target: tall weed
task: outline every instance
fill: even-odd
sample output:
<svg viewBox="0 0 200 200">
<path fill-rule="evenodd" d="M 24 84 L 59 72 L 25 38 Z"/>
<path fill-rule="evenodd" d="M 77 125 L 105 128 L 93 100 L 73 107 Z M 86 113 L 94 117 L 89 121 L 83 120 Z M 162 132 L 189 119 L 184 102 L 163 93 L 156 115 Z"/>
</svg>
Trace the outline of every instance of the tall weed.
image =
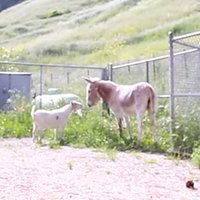
<svg viewBox="0 0 200 200">
<path fill-rule="evenodd" d="M 82 118 L 75 114 L 71 115 L 66 126 L 63 140 L 63 144 L 78 147 L 83 147 L 107 149 L 126 150 L 136 148 L 137 128 L 135 118 L 131 120 L 133 135 L 133 140 L 128 140 L 129 136 L 127 132 L 124 132 L 124 137 L 128 139 L 125 141 L 119 136 L 116 122 L 114 118 L 113 114 L 108 115 L 105 111 L 102 110 L 101 106 L 96 106 L 96 107 L 84 110 Z M 191 154 L 194 150 L 193 158 L 198 162 L 199 158 L 197 156 L 198 148 L 193 148 L 197 146 L 200 138 L 199 129 L 199 125 L 198 110 L 193 111 L 188 116 L 184 115 L 176 116 L 178 117 L 176 122 L 175 133 L 171 139 L 170 135 L 169 128 L 170 123 L 169 114 L 169 107 L 167 102 L 161 102 L 164 103 L 158 106 L 156 117 L 157 141 L 156 146 L 152 141 L 150 124 L 147 114 L 144 119 L 144 132 L 141 145 L 139 150 L 147 151 L 166 152 L 171 146 L 172 138 L 174 148 L 180 152 L 186 152 Z M 29 103 L 25 105 L 21 103 L 13 110 L 8 112 L 0 112 L 0 137 L 16 137 L 18 138 L 31 136 L 32 122 L 30 114 L 30 108 Z M 53 131 L 47 131 L 45 135 L 47 139 L 51 141 L 53 138 Z"/>
<path fill-rule="evenodd" d="M 177 151 L 181 152 L 192 153 L 193 149 L 198 141 L 200 140 L 200 121 L 199 114 L 200 110 L 198 108 L 194 108 L 193 106 L 193 109 L 185 114 L 182 114 L 180 113 L 176 115 L 175 128 L 173 138 L 174 147 Z"/>
</svg>

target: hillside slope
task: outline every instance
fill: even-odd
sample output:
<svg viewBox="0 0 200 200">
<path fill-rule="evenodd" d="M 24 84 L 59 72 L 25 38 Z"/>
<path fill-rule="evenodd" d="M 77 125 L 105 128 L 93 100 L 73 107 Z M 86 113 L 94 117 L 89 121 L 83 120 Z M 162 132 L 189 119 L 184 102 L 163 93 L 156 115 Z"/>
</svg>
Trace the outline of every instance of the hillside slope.
<svg viewBox="0 0 200 200">
<path fill-rule="evenodd" d="M 199 22 L 200 12 L 198 0 L 168 0 L 105 0 L 61 0 L 57 1 L 51 0 L 27 0 L 0 13 L 0 41 L 1 46 L 23 50 L 23 59 L 25 59 L 48 62 L 82 63 L 89 64 L 93 63 L 104 64 L 110 62 L 115 62 L 142 57 L 157 55 L 166 52 L 168 47 L 167 40 L 167 35 L 169 31 L 173 31 L 177 34 L 186 33 L 199 30 L 200 26 Z"/>
</svg>

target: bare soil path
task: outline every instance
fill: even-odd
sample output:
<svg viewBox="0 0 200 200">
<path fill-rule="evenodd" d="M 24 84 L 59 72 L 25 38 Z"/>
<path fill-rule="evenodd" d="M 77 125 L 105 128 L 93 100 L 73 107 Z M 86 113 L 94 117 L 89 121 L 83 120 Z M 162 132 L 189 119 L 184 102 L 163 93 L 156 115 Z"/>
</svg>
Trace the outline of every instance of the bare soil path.
<svg viewBox="0 0 200 200">
<path fill-rule="evenodd" d="M 39 148 L 34 146 L 30 138 L 23 139 L 0 139 L 0 200 L 66 200 L 70 199 L 77 200 L 166 200 L 200 200 L 200 170 L 196 168 L 187 161 L 183 161 L 171 160 L 163 155 L 153 154 L 149 154 L 134 152 L 129 153 L 119 152 L 110 154 L 106 152 L 96 152 L 89 149 L 78 149 L 65 146 L 57 150 L 48 148 L 48 146 Z M 195 190 L 187 188 L 185 184 L 188 179 L 194 180 Z"/>
</svg>

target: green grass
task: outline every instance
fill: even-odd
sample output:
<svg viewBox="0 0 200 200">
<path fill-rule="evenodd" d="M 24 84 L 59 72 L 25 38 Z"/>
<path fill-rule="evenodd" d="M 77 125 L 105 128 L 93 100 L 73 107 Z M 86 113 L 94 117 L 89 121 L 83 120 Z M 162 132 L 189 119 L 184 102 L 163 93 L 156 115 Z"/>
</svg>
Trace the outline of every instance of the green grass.
<svg viewBox="0 0 200 200">
<path fill-rule="evenodd" d="M 177 34 L 182 34 L 194 31 L 199 30 L 200 26 L 198 22 L 199 16 L 199 5 L 197 0 L 183 0 L 168 1 L 162 0 L 143 0 L 122 2 L 112 7 L 108 1 L 96 1 L 92 0 L 84 1 L 66 1 L 62 0 L 58 2 L 51 0 L 47 0 L 46 3 L 38 1 L 33 1 L 21 3 L 17 8 L 10 9 L 0 13 L 0 38 L 7 48 L 22 48 L 24 51 L 22 58 L 27 60 L 56 63 L 69 63 L 89 65 L 94 63 L 100 65 L 105 65 L 110 62 L 114 63 L 119 61 L 130 60 L 159 55 L 166 53 L 168 46 L 168 40 L 167 35 L 169 31 L 173 31 Z M 109 47 L 116 43 L 123 42 L 124 45 L 119 48 L 116 46 L 115 53 L 109 51 Z M 37 16 L 43 16 L 42 19 Z"/>
<path fill-rule="evenodd" d="M 177 116 L 175 124 L 175 128 L 173 138 L 175 149 L 179 152 L 192 153 L 193 149 L 198 143 L 200 139 L 200 134 L 199 129 L 200 131 L 200 126 L 199 121 L 200 123 L 199 112 L 200 110 L 198 106 L 196 108 L 193 104 L 193 108 L 190 112 L 184 113 L 182 113 L 179 109 L 179 116 L 177 113 Z"/>
<path fill-rule="evenodd" d="M 83 113 L 83 118 L 73 113 L 70 117 L 67 125 L 65 128 L 65 132 L 64 137 L 61 142 L 57 142 L 53 141 L 53 131 L 51 130 L 46 131 L 43 138 L 48 141 L 49 147 L 55 149 L 60 148 L 61 145 L 67 145 L 79 148 L 84 148 L 86 147 L 96 149 L 106 150 L 108 158 L 114 161 L 117 155 L 116 154 L 117 151 L 123 151 L 135 149 L 138 149 L 142 151 L 155 152 L 167 152 L 172 147 L 171 138 L 169 132 L 169 127 L 170 123 L 169 116 L 169 105 L 164 101 L 158 107 L 156 115 L 157 143 L 153 145 L 149 119 L 145 115 L 144 122 L 144 132 L 141 144 L 139 147 L 136 145 L 137 131 L 136 123 L 134 117 L 131 121 L 133 136 L 133 140 L 128 140 L 129 136 L 126 130 L 124 133 L 126 140 L 122 139 L 119 135 L 116 123 L 114 116 L 110 115 L 103 111 L 101 105 L 85 109 Z M 198 154 L 199 150 L 199 124 L 198 109 L 193 109 L 187 116 L 182 114 L 182 115 L 177 116 L 177 123 L 175 128 L 175 132 L 172 138 L 174 148 L 179 154 L 186 153 L 192 154 L 192 158 L 195 163 L 199 164 L 199 158 Z M 19 138 L 24 137 L 31 137 L 32 121 L 30 114 L 31 107 L 22 99 L 18 99 L 13 106 L 14 109 L 8 112 L 0 112 L 0 137 L 4 138 L 9 137 Z"/>
<path fill-rule="evenodd" d="M 11 137 L 18 138 L 25 137 L 29 137 L 31 136 L 32 122 L 32 121 L 29 115 L 29 109 L 25 109 L 25 110 L 19 112 L 15 111 L 7 113 L 1 113 L 0 116 L 0 137 Z"/>
<path fill-rule="evenodd" d="M 127 140 L 125 141 L 120 137 L 117 128 L 116 122 L 113 116 L 108 114 L 104 111 L 102 109 L 100 105 L 93 108 L 84 110 L 84 115 L 80 118 L 78 115 L 74 114 L 71 116 L 65 129 L 64 137 L 61 143 L 53 141 L 53 131 L 48 130 L 44 135 L 44 139 L 49 141 L 49 148 L 58 148 L 62 145 L 69 145 L 81 148 L 82 147 L 86 147 L 98 149 L 112 149 L 108 155 L 112 159 L 114 160 L 115 155 L 112 150 L 126 150 L 135 148 L 139 148 L 136 145 L 136 136 L 137 128 L 136 130 L 135 120 L 132 121 L 133 136 L 134 140 L 132 141 Z M 28 104 L 26 107 L 23 101 L 19 100 L 13 107 L 15 109 L 8 112 L 4 112 L 0 113 L 0 137 L 15 137 L 19 138 L 24 137 L 30 137 L 32 128 L 32 120 L 30 114 L 30 108 Z M 144 123 L 146 124 L 145 132 L 140 149 L 147 151 L 157 151 L 161 152 L 165 151 L 169 147 L 166 144 L 167 139 L 165 138 L 168 136 L 163 137 L 165 132 L 161 130 L 163 139 L 159 139 L 156 149 L 152 142 L 150 129 L 148 120 L 146 119 Z M 128 134 L 125 130 L 124 137 L 128 139 Z M 161 115 L 160 118 L 161 121 Z"/>
<path fill-rule="evenodd" d="M 54 10 L 49 12 L 43 15 L 37 16 L 41 19 L 45 19 L 55 17 L 61 16 L 62 15 L 71 13 L 71 10 L 67 9 L 62 11 Z"/>
<path fill-rule="evenodd" d="M 200 169 L 200 145 L 196 145 L 193 150 L 193 152 L 191 158 L 193 163 Z"/>
</svg>

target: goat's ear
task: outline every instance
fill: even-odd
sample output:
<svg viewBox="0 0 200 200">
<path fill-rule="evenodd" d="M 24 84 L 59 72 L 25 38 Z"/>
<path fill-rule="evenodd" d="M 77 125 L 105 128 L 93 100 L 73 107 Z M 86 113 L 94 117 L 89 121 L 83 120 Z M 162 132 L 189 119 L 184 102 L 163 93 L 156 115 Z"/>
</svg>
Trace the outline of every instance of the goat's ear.
<svg viewBox="0 0 200 200">
<path fill-rule="evenodd" d="M 72 108 L 75 109 L 76 107 L 76 103 L 73 101 L 71 101 Z"/>
<path fill-rule="evenodd" d="M 74 102 L 72 100 L 70 103 L 72 107 L 73 109 L 74 107 Z"/>
</svg>

